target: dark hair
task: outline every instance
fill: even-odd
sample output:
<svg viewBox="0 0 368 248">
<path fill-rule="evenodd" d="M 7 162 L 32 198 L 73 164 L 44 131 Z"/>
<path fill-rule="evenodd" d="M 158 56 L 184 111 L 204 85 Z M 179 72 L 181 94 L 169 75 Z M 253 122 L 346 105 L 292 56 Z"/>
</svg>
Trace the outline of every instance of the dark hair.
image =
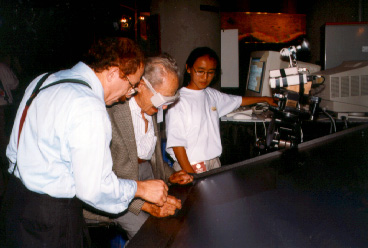
<svg viewBox="0 0 368 248">
<path fill-rule="evenodd" d="M 179 76 L 179 72 L 177 64 L 175 60 L 169 54 L 165 53 L 155 57 L 150 57 L 146 60 L 144 73 L 143 76 L 151 83 L 153 87 L 157 87 L 159 85 L 163 82 L 163 78 L 169 73 L 172 73 L 178 80 Z"/>
<path fill-rule="evenodd" d="M 216 74 L 211 83 L 212 84 L 218 80 L 220 69 L 221 67 L 219 58 L 215 51 L 208 47 L 198 47 L 193 50 L 190 54 L 188 58 L 187 57 L 186 65 L 188 68 L 192 68 L 196 60 L 201 57 L 207 55 L 211 58 L 215 59 L 217 63 L 216 72 Z M 183 82 L 183 86 L 187 86 L 190 82 L 191 78 L 185 67 L 184 71 Z"/>
<path fill-rule="evenodd" d="M 124 75 L 121 76 L 133 74 L 137 71 L 140 66 L 144 65 L 144 54 L 135 42 L 127 38 L 115 37 L 104 38 L 99 40 L 93 44 L 84 60 L 87 65 L 97 72 L 101 72 L 108 69 L 113 66 L 117 66 Z"/>
</svg>

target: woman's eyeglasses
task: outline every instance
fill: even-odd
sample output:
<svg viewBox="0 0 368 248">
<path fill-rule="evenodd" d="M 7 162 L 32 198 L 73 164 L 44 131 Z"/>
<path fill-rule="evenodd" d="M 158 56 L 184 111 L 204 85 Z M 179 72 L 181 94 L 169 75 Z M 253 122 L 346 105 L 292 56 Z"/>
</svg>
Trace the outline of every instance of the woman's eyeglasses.
<svg viewBox="0 0 368 248">
<path fill-rule="evenodd" d="M 193 66 L 193 69 L 197 76 L 204 76 L 206 73 L 208 77 L 214 77 L 216 72 L 214 71 L 206 71 L 208 72 L 200 70 L 198 72 Z"/>
</svg>

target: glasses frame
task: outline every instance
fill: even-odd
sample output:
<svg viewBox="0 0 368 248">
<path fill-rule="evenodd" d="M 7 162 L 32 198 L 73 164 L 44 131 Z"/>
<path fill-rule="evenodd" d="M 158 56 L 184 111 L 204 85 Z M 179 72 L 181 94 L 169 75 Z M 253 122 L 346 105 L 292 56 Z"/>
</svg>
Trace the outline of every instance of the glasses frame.
<svg viewBox="0 0 368 248">
<path fill-rule="evenodd" d="M 138 82 L 134 85 L 132 84 L 127 75 L 125 75 L 125 78 L 129 83 L 131 87 L 132 88 L 128 91 L 127 95 L 133 95 L 137 93 L 137 89 L 136 89 L 138 86 L 139 82 Z"/>
<path fill-rule="evenodd" d="M 194 71 L 197 76 L 203 76 L 207 74 L 207 77 L 214 77 L 216 75 L 216 71 L 198 71 L 193 67 L 192 67 Z"/>
<path fill-rule="evenodd" d="M 153 94 L 152 98 L 151 96 L 151 101 L 153 105 L 157 108 L 161 108 L 160 107 L 169 105 L 173 103 L 178 99 L 180 95 L 179 92 L 175 92 L 177 93 L 173 96 L 168 97 L 162 95 L 156 91 L 148 80 L 143 76 L 142 78 L 143 80 L 146 84 Z"/>
</svg>

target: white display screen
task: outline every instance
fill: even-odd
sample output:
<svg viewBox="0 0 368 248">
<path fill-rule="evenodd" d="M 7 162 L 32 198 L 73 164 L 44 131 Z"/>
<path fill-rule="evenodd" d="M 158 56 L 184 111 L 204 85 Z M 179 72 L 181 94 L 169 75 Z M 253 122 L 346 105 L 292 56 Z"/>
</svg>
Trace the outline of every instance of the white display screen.
<svg viewBox="0 0 368 248">
<path fill-rule="evenodd" d="M 260 92 L 262 84 L 263 70 L 264 66 L 264 62 L 262 62 L 261 63 L 260 58 L 252 58 L 250 63 L 248 79 L 248 84 L 247 89 L 258 93 Z"/>
</svg>

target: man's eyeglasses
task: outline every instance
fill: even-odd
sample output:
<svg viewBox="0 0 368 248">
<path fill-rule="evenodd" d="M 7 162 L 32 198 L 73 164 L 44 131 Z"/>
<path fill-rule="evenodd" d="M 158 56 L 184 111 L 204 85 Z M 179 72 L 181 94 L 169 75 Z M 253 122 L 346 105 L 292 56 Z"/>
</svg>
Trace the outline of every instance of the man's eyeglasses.
<svg viewBox="0 0 368 248">
<path fill-rule="evenodd" d="M 131 96 L 137 93 L 137 89 L 136 89 L 139 83 L 139 82 L 133 85 L 127 76 L 125 76 L 125 77 L 129 83 L 131 87 L 130 91 L 126 94 Z"/>
<path fill-rule="evenodd" d="M 144 77 L 142 77 L 147 86 L 151 91 L 153 94 L 152 98 L 151 96 L 151 101 L 153 105 L 157 108 L 158 108 L 164 105 L 169 105 L 175 102 L 179 97 L 179 92 L 175 92 L 177 93 L 175 95 L 170 97 L 164 96 L 157 92 L 155 90 L 149 81 Z"/>
<path fill-rule="evenodd" d="M 206 73 L 208 77 L 214 77 L 216 72 L 214 71 L 206 71 L 208 72 L 200 70 L 198 72 L 193 66 L 193 69 L 197 76 L 204 76 Z"/>
</svg>

